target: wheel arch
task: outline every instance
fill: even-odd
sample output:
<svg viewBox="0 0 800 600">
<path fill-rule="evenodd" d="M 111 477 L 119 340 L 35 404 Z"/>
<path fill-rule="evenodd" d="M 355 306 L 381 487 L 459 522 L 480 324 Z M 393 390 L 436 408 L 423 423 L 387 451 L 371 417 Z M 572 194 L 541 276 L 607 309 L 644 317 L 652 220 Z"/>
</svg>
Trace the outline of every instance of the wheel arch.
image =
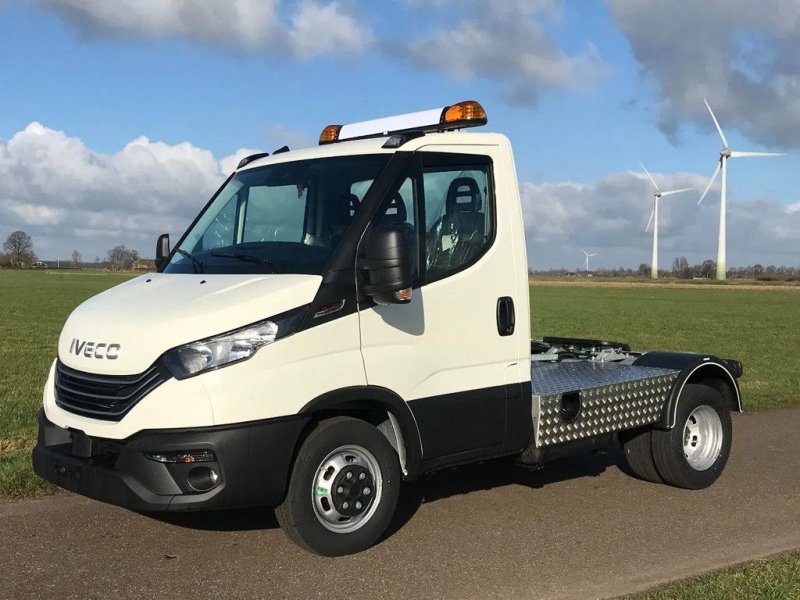
<svg viewBox="0 0 800 600">
<path fill-rule="evenodd" d="M 415 418 L 407 404 L 401 397 L 389 389 L 377 386 L 353 386 L 326 392 L 307 403 L 299 412 L 318 420 L 337 415 L 349 415 L 364 419 L 374 425 L 386 438 L 397 453 L 402 471 L 407 478 L 413 478 L 421 472 L 422 454 L 421 440 Z"/>
<path fill-rule="evenodd" d="M 663 429 L 672 429 L 675 425 L 678 405 L 688 384 L 700 384 L 713 388 L 722 394 L 732 411 L 742 412 L 741 394 L 737 379 L 742 374 L 742 364 L 732 359 L 721 359 L 712 355 L 678 353 L 652 352 L 644 355 L 635 361 L 635 365 L 677 369 L 679 373 L 672 387 L 659 419 L 654 426 Z"/>
</svg>

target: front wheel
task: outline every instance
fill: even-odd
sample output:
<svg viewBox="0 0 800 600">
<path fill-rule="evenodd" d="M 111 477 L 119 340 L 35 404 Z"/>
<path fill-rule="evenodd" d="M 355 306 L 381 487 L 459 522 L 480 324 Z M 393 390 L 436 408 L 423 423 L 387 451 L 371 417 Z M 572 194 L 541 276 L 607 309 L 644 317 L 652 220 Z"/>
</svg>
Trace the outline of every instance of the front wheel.
<svg viewBox="0 0 800 600">
<path fill-rule="evenodd" d="M 661 478 L 666 482 L 675 486 L 688 489 L 702 489 L 710 486 L 719 478 L 727 462 L 730 453 L 732 438 L 732 426 L 729 406 L 722 394 L 714 388 L 698 384 L 689 384 L 685 388 L 678 405 L 675 426 L 670 430 L 652 430 L 652 450 L 654 463 Z"/>
<path fill-rule="evenodd" d="M 335 556 L 354 553 L 367 549 L 378 541 L 387 528 L 395 510 L 399 493 L 400 473 L 397 455 L 384 436 L 373 426 L 356 418 L 337 417 L 320 422 L 303 443 L 294 462 L 286 497 L 276 511 L 277 518 L 288 538 L 310 551 L 327 556 Z"/>
</svg>

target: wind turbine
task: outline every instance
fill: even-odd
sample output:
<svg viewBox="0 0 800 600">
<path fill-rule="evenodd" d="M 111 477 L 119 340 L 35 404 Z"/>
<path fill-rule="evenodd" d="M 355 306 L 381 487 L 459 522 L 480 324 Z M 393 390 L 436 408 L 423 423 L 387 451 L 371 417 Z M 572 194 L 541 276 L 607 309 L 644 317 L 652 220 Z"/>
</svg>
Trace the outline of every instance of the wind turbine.
<svg viewBox="0 0 800 600">
<path fill-rule="evenodd" d="M 719 224 L 718 250 L 716 270 L 716 280 L 726 280 L 726 219 L 727 173 L 727 159 L 732 158 L 767 156 L 780 156 L 784 153 L 765 152 L 735 151 L 730 150 L 728 142 L 708 102 L 704 99 L 705 104 L 711 116 L 723 144 L 719 160 L 713 172 L 709 182 L 698 202 L 698 206 L 705 197 L 716 179 L 721 169 L 722 172 L 721 187 L 721 198 Z"/>
<path fill-rule="evenodd" d="M 597 256 L 597 253 L 588 253 L 585 249 L 581 248 L 586 257 L 585 260 L 585 270 L 588 274 L 589 270 L 589 258 L 595 256 Z"/>
<path fill-rule="evenodd" d="M 653 194 L 654 198 L 653 208 L 645 231 L 649 230 L 651 223 L 653 224 L 653 246 L 651 268 L 651 279 L 658 279 L 658 211 L 659 199 L 667 196 L 680 193 L 691 190 L 693 188 L 684 188 L 662 192 L 651 175 L 640 161 L 640 165 L 652 184 L 654 188 Z"/>
</svg>

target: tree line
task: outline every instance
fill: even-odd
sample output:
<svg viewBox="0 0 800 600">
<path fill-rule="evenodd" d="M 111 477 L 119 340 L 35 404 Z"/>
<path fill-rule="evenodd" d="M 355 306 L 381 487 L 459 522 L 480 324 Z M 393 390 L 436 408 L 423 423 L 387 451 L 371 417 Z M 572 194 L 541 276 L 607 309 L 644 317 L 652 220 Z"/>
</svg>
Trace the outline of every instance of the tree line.
<svg viewBox="0 0 800 600">
<path fill-rule="evenodd" d="M 800 267 L 755 264 L 747 266 L 727 267 L 727 279 L 746 279 L 766 281 L 791 281 L 800 280 Z M 672 277 L 680 279 L 713 279 L 716 272 L 716 261 L 712 259 L 707 259 L 695 265 L 690 265 L 686 257 L 676 257 L 673 261 L 670 269 L 659 269 L 659 277 Z M 591 272 L 592 276 L 621 278 L 628 277 L 650 277 L 650 263 L 641 263 L 636 269 L 623 267 L 606 269 L 596 269 Z M 562 276 L 585 275 L 584 271 L 574 271 L 563 268 L 540 270 L 529 269 L 529 275 L 548 276 Z"/>
<path fill-rule="evenodd" d="M 73 268 L 103 268 L 111 270 L 130 270 L 138 266 L 142 260 L 137 250 L 128 248 L 125 244 L 112 247 L 103 260 L 98 254 L 93 262 L 84 260 L 83 255 L 75 248 L 68 259 L 63 260 L 64 265 Z M 0 267 L 21 269 L 28 268 L 34 268 L 44 265 L 38 258 L 34 250 L 33 239 L 26 232 L 19 230 L 11 233 L 3 244 L 4 253 L 0 255 Z"/>
</svg>

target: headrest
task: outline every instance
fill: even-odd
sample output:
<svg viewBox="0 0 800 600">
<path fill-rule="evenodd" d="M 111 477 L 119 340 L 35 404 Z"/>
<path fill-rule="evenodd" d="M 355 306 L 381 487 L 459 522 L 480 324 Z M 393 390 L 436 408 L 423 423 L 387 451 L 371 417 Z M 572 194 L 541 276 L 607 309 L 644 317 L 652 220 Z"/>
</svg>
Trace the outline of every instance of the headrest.
<svg viewBox="0 0 800 600">
<path fill-rule="evenodd" d="M 407 210 L 401 194 L 396 192 L 390 196 L 382 222 L 389 224 L 396 224 L 405 223 L 407 220 Z"/>
<path fill-rule="evenodd" d="M 459 212 L 479 212 L 481 209 L 481 193 L 478 185 L 474 178 L 470 177 L 460 177 L 453 180 L 448 189 L 446 201 L 446 214 L 453 214 Z"/>
<path fill-rule="evenodd" d="M 340 195 L 338 200 L 340 204 L 342 210 L 346 210 L 348 215 L 352 217 L 360 206 L 360 202 L 359 197 L 352 193 L 344 193 Z"/>
</svg>

